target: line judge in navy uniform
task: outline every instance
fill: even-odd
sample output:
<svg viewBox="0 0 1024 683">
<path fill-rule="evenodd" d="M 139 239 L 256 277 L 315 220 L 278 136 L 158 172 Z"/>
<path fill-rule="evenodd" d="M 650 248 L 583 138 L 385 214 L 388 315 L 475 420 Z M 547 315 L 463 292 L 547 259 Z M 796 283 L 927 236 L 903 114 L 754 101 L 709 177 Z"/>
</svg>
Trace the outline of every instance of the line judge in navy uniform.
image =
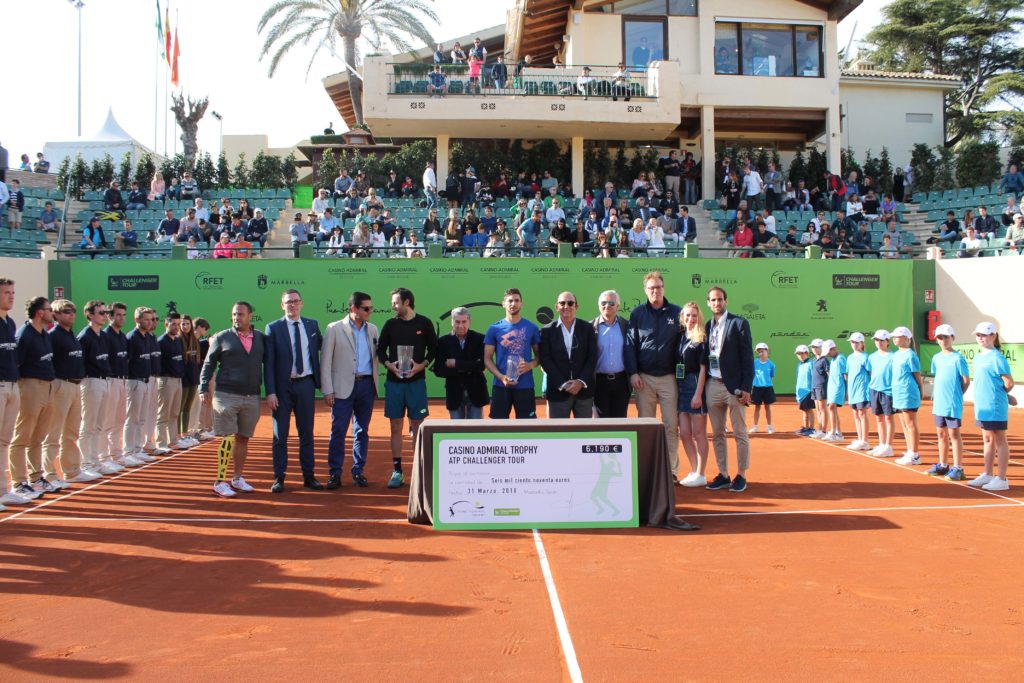
<svg viewBox="0 0 1024 683">
<path fill-rule="evenodd" d="M 273 456 L 274 480 L 271 490 L 274 494 L 283 492 L 288 459 L 287 446 L 291 416 L 294 411 L 299 441 L 299 460 L 303 475 L 303 486 L 313 490 L 323 490 L 323 485 L 316 480 L 314 470 L 314 396 L 320 382 L 320 354 L 322 339 L 317 320 L 300 316 L 303 305 L 301 294 L 295 288 L 283 292 L 281 306 L 286 316 L 268 324 L 265 330 L 267 349 L 264 380 L 267 394 L 267 402 L 272 411 L 273 421 Z"/>
</svg>

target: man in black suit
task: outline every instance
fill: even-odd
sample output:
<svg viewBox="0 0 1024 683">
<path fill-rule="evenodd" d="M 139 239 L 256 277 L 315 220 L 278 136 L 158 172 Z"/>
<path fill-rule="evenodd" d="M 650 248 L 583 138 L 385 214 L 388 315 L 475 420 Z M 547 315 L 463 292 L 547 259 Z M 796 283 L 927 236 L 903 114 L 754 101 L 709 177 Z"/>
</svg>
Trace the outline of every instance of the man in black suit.
<svg viewBox="0 0 1024 683">
<path fill-rule="evenodd" d="M 481 419 L 483 415 L 482 409 L 489 403 L 483 360 L 484 346 L 484 335 L 470 329 L 471 317 L 469 309 L 460 306 L 451 311 L 452 334 L 439 337 L 433 373 L 445 379 L 446 403 L 451 419 Z"/>
<path fill-rule="evenodd" d="M 708 381 L 706 387 L 706 402 L 713 430 L 712 440 L 719 473 L 706 487 L 711 490 L 728 489 L 733 492 L 742 492 L 747 488 L 746 473 L 749 467 L 749 441 L 745 417 L 745 407 L 750 404 L 750 394 L 754 375 L 752 342 L 749 324 L 746 319 L 726 312 L 727 294 L 723 288 L 713 287 L 709 290 L 707 303 L 713 315 L 706 325 L 708 344 Z M 736 443 L 738 473 L 731 480 L 728 474 L 728 455 L 726 435 L 726 417 L 728 413 Z"/>
<path fill-rule="evenodd" d="M 576 314 L 578 303 L 574 293 L 566 291 L 559 294 L 556 301 L 558 318 L 542 328 L 539 355 L 540 363 L 547 377 L 545 397 L 548 401 L 548 418 L 554 418 L 591 418 L 593 413 L 594 399 L 595 371 L 597 360 L 597 337 L 592 325 L 576 320 Z"/>
<path fill-rule="evenodd" d="M 688 243 L 696 241 L 697 233 L 697 229 L 695 219 L 689 215 L 688 207 L 683 206 L 679 209 L 681 213 L 678 220 L 678 226 L 677 233 L 681 239 Z"/>
<path fill-rule="evenodd" d="M 295 288 L 283 292 L 281 305 L 285 316 L 268 324 L 265 330 L 267 349 L 264 381 L 267 395 L 267 403 L 272 412 L 274 426 L 272 447 L 274 476 L 271 492 L 280 493 L 284 491 L 284 482 L 288 459 L 287 446 L 291 417 L 294 412 L 299 441 L 299 458 L 305 487 L 314 490 L 322 490 L 325 486 L 316 480 L 314 473 L 314 395 L 320 383 L 320 354 L 322 339 L 317 320 L 300 316 L 303 305 L 301 294 Z"/>
<path fill-rule="evenodd" d="M 618 314 L 620 307 L 620 295 L 614 290 L 607 290 L 599 295 L 598 302 L 600 313 L 592 322 L 597 339 L 597 359 L 595 367 L 594 403 L 596 418 L 626 418 L 631 395 L 630 376 L 636 373 L 635 356 L 625 353 L 625 343 L 628 336 L 628 322 Z"/>
</svg>

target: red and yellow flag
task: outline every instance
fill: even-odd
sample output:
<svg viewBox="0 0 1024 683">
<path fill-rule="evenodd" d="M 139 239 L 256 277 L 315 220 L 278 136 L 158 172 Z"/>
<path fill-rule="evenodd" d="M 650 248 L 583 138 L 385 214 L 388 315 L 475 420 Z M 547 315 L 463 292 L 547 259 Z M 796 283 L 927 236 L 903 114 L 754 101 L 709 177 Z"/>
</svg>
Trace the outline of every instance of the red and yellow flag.
<svg viewBox="0 0 1024 683">
<path fill-rule="evenodd" d="M 175 86 L 179 86 L 179 73 L 178 62 L 180 54 L 180 44 L 178 39 L 177 26 L 174 33 L 174 40 L 173 59 L 171 69 L 171 83 Z"/>
<path fill-rule="evenodd" d="M 172 62 L 170 22 L 169 13 L 169 3 L 165 8 L 165 18 L 163 26 L 165 47 L 164 51 L 168 65 L 171 66 Z"/>
</svg>

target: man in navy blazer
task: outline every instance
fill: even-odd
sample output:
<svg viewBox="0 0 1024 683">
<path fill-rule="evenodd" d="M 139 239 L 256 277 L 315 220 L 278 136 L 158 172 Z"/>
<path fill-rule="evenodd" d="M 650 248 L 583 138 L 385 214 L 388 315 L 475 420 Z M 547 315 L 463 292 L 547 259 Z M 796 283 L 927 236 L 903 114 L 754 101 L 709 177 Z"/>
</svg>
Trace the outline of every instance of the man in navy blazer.
<svg viewBox="0 0 1024 683">
<path fill-rule="evenodd" d="M 688 207 L 682 206 L 680 210 L 681 214 L 678 219 L 678 226 L 677 233 L 681 239 L 687 242 L 695 242 L 697 235 L 697 226 L 694 218 L 689 215 Z"/>
<path fill-rule="evenodd" d="M 712 287 L 708 293 L 708 306 L 713 315 L 706 325 L 708 345 L 708 381 L 706 387 L 706 403 L 713 430 L 712 441 L 719 473 L 706 487 L 712 490 L 728 488 L 731 492 L 742 492 L 747 488 L 746 473 L 749 467 L 749 440 L 745 418 L 745 408 L 749 405 L 754 374 L 753 351 L 749 322 L 744 318 L 727 312 L 727 293 L 721 287 Z M 736 443 L 738 473 L 733 479 L 729 477 L 726 431 L 726 417 L 728 413 Z"/>
<path fill-rule="evenodd" d="M 578 302 L 573 292 L 566 291 L 559 294 L 556 301 L 558 318 L 541 329 L 541 343 L 539 349 L 539 361 L 547 377 L 545 397 L 548 402 L 548 418 L 554 418 L 589 418 L 593 417 L 595 374 L 598 355 L 597 337 L 592 325 L 576 317 Z"/>
<path fill-rule="evenodd" d="M 288 458 L 287 447 L 291 416 L 294 411 L 299 441 L 299 457 L 305 487 L 314 490 L 323 490 L 323 485 L 316 480 L 314 472 L 314 439 L 313 435 L 315 390 L 320 385 L 320 354 L 322 339 L 317 320 L 301 317 L 303 303 L 301 295 L 295 288 L 283 292 L 281 306 L 285 313 L 284 317 L 266 325 L 267 360 L 265 366 L 265 383 L 268 406 L 272 409 L 273 423 L 273 454 L 274 482 L 271 488 L 272 493 L 283 493 Z"/>
</svg>

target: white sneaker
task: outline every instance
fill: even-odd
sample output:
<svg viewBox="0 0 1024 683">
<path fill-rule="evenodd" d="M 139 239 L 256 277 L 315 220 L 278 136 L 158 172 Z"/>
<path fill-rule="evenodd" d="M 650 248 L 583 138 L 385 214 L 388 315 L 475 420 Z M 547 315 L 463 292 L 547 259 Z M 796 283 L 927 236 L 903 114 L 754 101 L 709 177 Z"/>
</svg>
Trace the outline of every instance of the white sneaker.
<svg viewBox="0 0 1024 683">
<path fill-rule="evenodd" d="M 767 427 L 767 433 L 770 434 L 774 434 L 775 432 L 775 430 L 773 426 L 769 424 Z"/>
<path fill-rule="evenodd" d="M 172 449 L 181 451 L 186 450 L 190 447 L 189 443 L 183 438 L 179 438 L 176 442 L 172 444 Z"/>
<path fill-rule="evenodd" d="M 94 467 L 90 466 L 84 466 L 80 469 L 86 472 L 90 475 L 94 475 L 96 479 L 102 478 L 103 475 L 99 472 Z"/>
<path fill-rule="evenodd" d="M 14 486 L 13 492 L 21 496 L 30 500 L 35 500 L 42 496 L 43 492 L 34 488 L 29 482 L 24 481 Z"/>
<path fill-rule="evenodd" d="M 41 479 L 32 482 L 31 486 L 34 490 L 42 494 L 47 493 L 55 493 L 61 489 L 55 486 L 45 479 Z"/>
<path fill-rule="evenodd" d="M 13 491 L 10 491 L 0 496 L 0 505 L 25 505 L 30 504 L 32 499 L 21 495 Z"/>
<path fill-rule="evenodd" d="M 112 466 L 118 474 L 126 469 L 123 465 L 113 458 L 103 461 Z"/>
<path fill-rule="evenodd" d="M 136 456 L 128 454 L 130 455 L 124 455 L 116 459 L 119 464 L 125 468 L 137 467 L 145 463 L 138 459 L 137 460 Z"/>
<path fill-rule="evenodd" d="M 842 435 L 836 432 L 830 432 L 821 440 L 832 443 L 838 443 L 843 441 Z"/>
<path fill-rule="evenodd" d="M 827 432 L 817 431 L 808 436 L 815 439 L 822 440 L 827 436 Z"/>
<path fill-rule="evenodd" d="M 845 449 L 853 451 L 858 451 L 865 450 L 864 446 L 867 445 L 859 440 L 855 440 L 849 444 Z"/>
<path fill-rule="evenodd" d="M 237 477 L 230 482 L 231 487 L 236 490 L 247 493 L 253 492 L 254 488 L 245 481 L 243 477 Z"/>
<path fill-rule="evenodd" d="M 60 490 L 70 489 L 72 487 L 69 482 L 59 478 L 55 478 L 50 481 L 51 485 Z"/>
<path fill-rule="evenodd" d="M 881 458 L 885 458 L 894 457 L 894 452 L 891 445 L 880 445 L 872 455 Z"/>
<path fill-rule="evenodd" d="M 995 479 L 997 478 L 992 475 L 983 473 L 971 481 L 967 482 L 969 486 L 976 487 L 984 487 Z"/>
<path fill-rule="evenodd" d="M 758 425 L 754 425 L 749 428 L 748 429 L 748 434 L 758 433 L 759 429 Z"/>
<path fill-rule="evenodd" d="M 917 453 L 907 451 L 901 457 L 895 460 L 895 464 L 906 465 L 920 465 L 920 458 Z"/>
<path fill-rule="evenodd" d="M 124 469 L 112 462 L 102 462 L 96 471 L 102 475 L 107 475 L 116 474 Z"/>
<path fill-rule="evenodd" d="M 171 448 L 160 447 L 156 447 L 152 452 L 152 456 L 159 456 L 166 455 L 172 452 Z"/>
<path fill-rule="evenodd" d="M 155 462 L 157 458 L 147 453 L 143 452 L 133 453 L 133 457 L 137 460 L 142 462 L 143 464 Z"/>
<path fill-rule="evenodd" d="M 228 498 L 233 497 L 237 495 L 230 485 L 228 481 L 219 481 L 213 487 L 213 491 L 217 496 Z"/>
<path fill-rule="evenodd" d="M 707 482 L 706 477 L 698 473 L 694 472 L 687 476 L 680 484 L 685 487 L 692 488 L 701 488 L 706 486 Z"/>
<path fill-rule="evenodd" d="M 1006 478 L 993 477 L 990 481 L 982 486 L 982 489 L 988 491 L 1007 491 L 1010 487 Z"/>
<path fill-rule="evenodd" d="M 185 440 L 189 443 L 190 447 L 194 447 L 200 445 L 200 440 L 194 436 L 188 436 Z"/>
<path fill-rule="evenodd" d="M 208 430 L 201 432 L 199 436 L 200 440 L 205 441 L 211 440 L 216 438 L 213 431 Z"/>
<path fill-rule="evenodd" d="M 69 483 L 86 483 L 94 481 L 102 477 L 99 474 L 92 473 L 85 469 L 82 469 L 77 475 L 67 480 Z"/>
</svg>

